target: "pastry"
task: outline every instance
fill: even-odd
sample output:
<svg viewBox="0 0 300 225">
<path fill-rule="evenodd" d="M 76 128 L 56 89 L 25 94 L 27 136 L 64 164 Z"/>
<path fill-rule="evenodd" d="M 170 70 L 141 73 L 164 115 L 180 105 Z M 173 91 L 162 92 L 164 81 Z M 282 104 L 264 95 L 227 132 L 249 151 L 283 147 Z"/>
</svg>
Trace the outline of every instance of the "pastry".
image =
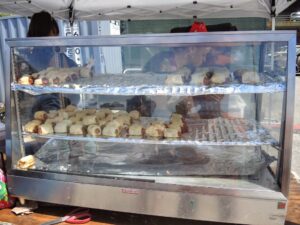
<svg viewBox="0 0 300 225">
<path fill-rule="evenodd" d="M 26 169 L 34 167 L 35 163 L 35 157 L 33 155 L 30 155 L 23 157 L 19 160 L 18 160 L 17 164 L 17 168 L 20 169 Z"/>
<path fill-rule="evenodd" d="M 89 125 L 87 129 L 87 133 L 92 136 L 95 137 L 100 136 L 101 134 L 101 130 L 100 126 L 96 125 Z"/>
<path fill-rule="evenodd" d="M 106 116 L 106 115 L 105 111 L 101 110 L 100 110 L 95 113 L 97 114 L 95 114 L 98 120 L 104 119 Z"/>
<path fill-rule="evenodd" d="M 62 122 L 57 123 L 54 128 L 54 132 L 57 133 L 68 133 L 68 129 L 69 125 L 67 122 L 62 121 Z"/>
<path fill-rule="evenodd" d="M 43 124 L 38 126 L 38 134 L 42 135 L 53 134 L 54 132 L 52 124 L 48 123 L 47 124 Z"/>
<path fill-rule="evenodd" d="M 128 112 L 124 110 L 119 110 L 113 114 L 114 118 L 116 118 L 120 116 L 127 115 L 128 115 Z"/>
<path fill-rule="evenodd" d="M 47 113 L 44 111 L 37 111 L 36 113 L 35 111 L 34 118 L 35 119 L 43 121 L 47 119 Z"/>
<path fill-rule="evenodd" d="M 129 116 L 134 120 L 138 120 L 140 117 L 140 112 L 136 110 L 132 110 L 134 111 L 129 112 Z"/>
<path fill-rule="evenodd" d="M 99 120 L 98 122 L 98 126 L 99 125 L 101 129 L 103 129 L 107 123 L 107 121 L 103 120 Z"/>
<path fill-rule="evenodd" d="M 165 81 L 166 84 L 169 85 L 182 85 L 184 84 L 182 75 L 176 74 L 175 75 L 171 74 L 172 75 L 168 75 Z"/>
<path fill-rule="evenodd" d="M 104 136 L 117 137 L 120 135 L 121 128 L 120 127 L 118 124 L 113 124 L 112 122 L 114 121 L 110 122 L 104 127 L 104 128 L 102 132 L 102 133 Z"/>
<path fill-rule="evenodd" d="M 83 125 L 88 125 L 97 124 L 97 120 L 96 116 L 92 115 L 88 115 L 90 116 L 85 116 L 82 120 Z"/>
<path fill-rule="evenodd" d="M 83 129 L 83 125 L 81 124 L 75 124 L 71 125 L 69 129 L 69 133 L 73 135 L 83 135 L 84 133 Z"/>
<path fill-rule="evenodd" d="M 55 110 L 50 110 L 48 114 L 47 113 L 47 118 L 51 119 L 55 118 L 58 114 L 59 113 Z"/>
<path fill-rule="evenodd" d="M 59 116 L 57 116 L 52 119 L 53 122 L 56 123 L 63 121 L 65 118 L 61 115 Z"/>
<path fill-rule="evenodd" d="M 131 117 L 128 115 L 122 115 L 118 117 L 116 119 L 114 119 L 120 123 L 120 124 L 125 125 L 130 125 L 131 123 Z"/>
<path fill-rule="evenodd" d="M 164 130 L 164 137 L 167 138 L 179 138 L 181 135 L 181 129 L 172 128 L 168 128 Z"/>
<path fill-rule="evenodd" d="M 42 121 L 38 120 L 33 120 L 25 124 L 24 128 L 25 132 L 33 133 L 37 133 L 38 131 L 38 127 L 41 123 L 42 125 Z"/>
<path fill-rule="evenodd" d="M 96 109 L 91 108 L 89 109 L 84 109 L 83 111 L 88 115 L 94 115 L 96 113 Z"/>
<path fill-rule="evenodd" d="M 23 75 L 18 81 L 19 84 L 28 85 L 30 85 L 34 83 L 34 80 L 32 76 L 30 75 Z"/>
<path fill-rule="evenodd" d="M 76 111 L 77 107 L 73 105 L 68 105 L 65 109 L 66 112 L 72 112 Z"/>
<path fill-rule="evenodd" d="M 163 137 L 164 131 L 160 129 L 160 128 L 155 125 L 151 125 L 147 127 L 145 131 L 146 136 L 151 137 Z"/>
<path fill-rule="evenodd" d="M 69 119 L 72 123 L 73 124 L 80 121 L 80 119 L 79 119 L 75 116 L 70 117 Z"/>
<path fill-rule="evenodd" d="M 129 131 L 128 131 L 130 136 L 144 136 L 145 130 L 143 126 L 140 124 L 136 123 L 134 124 L 129 127 Z"/>
<path fill-rule="evenodd" d="M 247 71 L 243 73 L 242 76 L 242 83 L 249 84 L 253 84 L 258 83 L 260 82 L 260 78 L 258 74 L 259 73 L 257 73 L 254 71 Z"/>
<path fill-rule="evenodd" d="M 155 127 L 161 131 L 163 132 L 164 131 L 166 127 L 164 123 L 165 122 L 159 121 L 155 121 L 150 124 Z"/>
<path fill-rule="evenodd" d="M 212 75 L 210 79 L 211 82 L 215 84 L 222 84 L 226 82 L 230 75 L 230 73 L 228 69 L 224 67 L 216 67 L 211 69 Z"/>
<path fill-rule="evenodd" d="M 171 118 L 171 120 L 183 120 L 183 116 L 180 114 L 176 113 L 172 113 Z"/>
<path fill-rule="evenodd" d="M 68 113 L 62 110 L 59 110 L 58 113 L 58 117 L 62 117 L 64 119 L 68 119 L 69 117 Z"/>
</svg>

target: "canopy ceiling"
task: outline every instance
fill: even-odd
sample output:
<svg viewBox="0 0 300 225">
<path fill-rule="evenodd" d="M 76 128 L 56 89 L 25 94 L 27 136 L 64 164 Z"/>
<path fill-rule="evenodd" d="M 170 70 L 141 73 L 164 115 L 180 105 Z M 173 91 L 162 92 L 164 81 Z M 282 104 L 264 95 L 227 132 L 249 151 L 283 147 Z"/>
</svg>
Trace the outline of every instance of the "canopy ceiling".
<svg viewBox="0 0 300 225">
<path fill-rule="evenodd" d="M 34 13 L 43 10 L 51 12 L 54 17 L 62 19 L 70 19 L 70 17 L 83 20 L 142 20 L 165 19 L 187 19 L 195 17 L 199 18 L 224 18 L 251 17 L 271 18 L 271 0 L 199 0 L 195 1 L 191 0 L 119 0 L 111 0 L 107 1 L 101 0 L 14 0 L 0 0 L 0 12 L 10 13 L 15 15 L 30 16 Z M 297 0 L 275 0 L 276 10 L 276 16 L 290 5 Z"/>
</svg>

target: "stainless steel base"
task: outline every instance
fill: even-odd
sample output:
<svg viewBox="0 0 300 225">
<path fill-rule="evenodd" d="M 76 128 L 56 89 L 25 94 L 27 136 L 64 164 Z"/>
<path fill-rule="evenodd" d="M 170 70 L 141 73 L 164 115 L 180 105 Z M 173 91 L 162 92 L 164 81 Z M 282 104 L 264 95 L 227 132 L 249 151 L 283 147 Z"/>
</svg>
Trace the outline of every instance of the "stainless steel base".
<svg viewBox="0 0 300 225">
<path fill-rule="evenodd" d="M 279 192 L 262 187 L 255 191 L 248 189 L 233 189 L 229 187 L 220 188 L 212 187 L 191 186 L 180 184 L 166 184 L 146 181 L 122 180 L 103 178 L 94 178 L 87 180 L 83 176 L 81 180 L 79 177 L 65 180 L 59 178 L 60 175 L 51 174 L 58 179 L 54 180 L 43 177 L 30 177 L 11 174 L 8 177 L 9 188 L 10 194 L 32 200 L 61 204 L 117 211 L 160 216 L 190 219 L 246 224 L 268 225 L 283 225 L 285 219 L 286 209 L 280 209 L 280 205 L 286 204 L 286 198 Z"/>
</svg>

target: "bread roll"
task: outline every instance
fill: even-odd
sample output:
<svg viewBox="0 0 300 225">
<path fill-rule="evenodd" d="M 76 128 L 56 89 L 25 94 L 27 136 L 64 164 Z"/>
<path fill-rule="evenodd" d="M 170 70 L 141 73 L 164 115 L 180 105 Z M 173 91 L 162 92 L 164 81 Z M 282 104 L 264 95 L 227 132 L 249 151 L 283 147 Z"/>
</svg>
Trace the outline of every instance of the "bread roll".
<svg viewBox="0 0 300 225">
<path fill-rule="evenodd" d="M 19 160 L 18 160 L 17 164 L 17 168 L 20 169 L 25 169 L 32 168 L 35 164 L 35 157 L 33 155 L 29 155 L 27 156 L 26 156 L 22 158 Z"/>
<path fill-rule="evenodd" d="M 177 128 L 168 128 L 164 130 L 164 137 L 167 138 L 179 138 L 181 135 L 181 129 L 179 128 L 175 129 Z"/>
<path fill-rule="evenodd" d="M 230 74 L 229 70 L 225 67 L 214 67 L 216 68 L 212 68 L 212 70 L 211 70 L 213 74 L 210 80 L 212 83 L 217 84 L 221 84 L 225 83 L 228 78 L 229 78 Z"/>
<path fill-rule="evenodd" d="M 69 127 L 68 123 L 62 121 L 62 122 L 57 123 L 54 128 L 54 132 L 57 133 L 68 133 L 68 127 Z"/>
<path fill-rule="evenodd" d="M 258 83 L 260 82 L 260 78 L 257 72 L 253 71 L 245 71 L 242 75 L 242 83 L 249 84 L 253 84 Z"/>
<path fill-rule="evenodd" d="M 41 135 L 53 134 L 54 132 L 52 124 L 48 123 L 47 124 L 43 124 L 38 126 L 38 133 Z"/>
<path fill-rule="evenodd" d="M 19 84 L 28 85 L 32 85 L 34 82 L 34 80 L 32 76 L 30 75 L 23 75 L 18 81 Z"/>
<path fill-rule="evenodd" d="M 73 135 L 83 135 L 84 133 L 83 129 L 83 125 L 81 124 L 75 124 L 71 125 L 69 129 L 69 133 Z"/>
<path fill-rule="evenodd" d="M 72 112 L 76 111 L 77 107 L 73 105 L 68 105 L 65 109 L 66 112 Z"/>
<path fill-rule="evenodd" d="M 134 120 L 136 120 L 140 119 L 140 112 L 136 110 L 132 110 L 134 111 L 129 112 L 129 116 Z"/>
<path fill-rule="evenodd" d="M 157 125 L 151 125 L 147 127 L 145 131 L 146 136 L 151 137 L 163 137 L 164 132 L 165 131 L 157 127 Z"/>
<path fill-rule="evenodd" d="M 101 134 L 101 130 L 100 126 L 96 125 L 89 125 L 87 129 L 88 134 L 94 137 L 100 136 Z"/>
<path fill-rule="evenodd" d="M 88 109 L 84 109 L 83 111 L 87 114 L 85 115 L 94 115 L 96 113 L 96 109 L 92 108 Z"/>
<path fill-rule="evenodd" d="M 132 136 L 143 136 L 145 132 L 145 131 L 144 127 L 140 124 L 134 124 L 130 126 L 129 129 L 129 135 Z"/>
<path fill-rule="evenodd" d="M 104 119 L 106 116 L 106 114 L 104 110 L 101 110 L 97 111 L 95 115 L 96 115 L 97 119 L 100 120 Z"/>
<path fill-rule="evenodd" d="M 35 111 L 34 118 L 34 119 L 44 121 L 47 119 L 47 113 L 44 111 L 37 111 L 36 113 Z"/>
<path fill-rule="evenodd" d="M 97 119 L 95 115 L 88 115 L 90 116 L 85 116 L 82 121 L 83 125 L 88 125 L 97 124 Z"/>
<path fill-rule="evenodd" d="M 25 132 L 33 133 L 37 133 L 38 131 L 38 126 L 43 122 L 39 120 L 33 120 L 25 124 L 24 128 Z"/>
<path fill-rule="evenodd" d="M 171 74 L 173 75 L 168 75 L 165 81 L 165 84 L 170 85 L 182 85 L 184 84 L 183 80 L 182 75 L 176 74 L 175 75 Z"/>
<path fill-rule="evenodd" d="M 103 135 L 106 136 L 114 137 L 118 137 L 120 134 L 121 129 L 119 125 L 115 124 L 114 126 L 114 124 L 110 122 L 110 123 L 107 124 L 104 128 L 102 132 Z"/>
</svg>

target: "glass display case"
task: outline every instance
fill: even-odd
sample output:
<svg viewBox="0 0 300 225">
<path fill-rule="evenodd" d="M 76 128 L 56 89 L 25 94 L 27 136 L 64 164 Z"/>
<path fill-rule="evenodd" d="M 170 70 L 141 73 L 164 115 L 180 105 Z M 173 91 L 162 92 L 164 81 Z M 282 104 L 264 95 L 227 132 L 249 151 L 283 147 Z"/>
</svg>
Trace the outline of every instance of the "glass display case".
<svg viewBox="0 0 300 225">
<path fill-rule="evenodd" d="M 84 37 L 8 39 L 11 70 L 6 79 L 7 127 L 8 184 L 10 193 L 25 199 L 119 211 L 190 219 L 252 224 L 283 224 L 285 218 L 291 158 L 295 65 L 295 33 L 288 31 L 263 31 L 259 32 L 228 32 Z M 69 51 L 77 51 L 77 56 L 72 59 L 67 56 Z M 285 54 L 274 57 L 284 50 Z"/>
</svg>

